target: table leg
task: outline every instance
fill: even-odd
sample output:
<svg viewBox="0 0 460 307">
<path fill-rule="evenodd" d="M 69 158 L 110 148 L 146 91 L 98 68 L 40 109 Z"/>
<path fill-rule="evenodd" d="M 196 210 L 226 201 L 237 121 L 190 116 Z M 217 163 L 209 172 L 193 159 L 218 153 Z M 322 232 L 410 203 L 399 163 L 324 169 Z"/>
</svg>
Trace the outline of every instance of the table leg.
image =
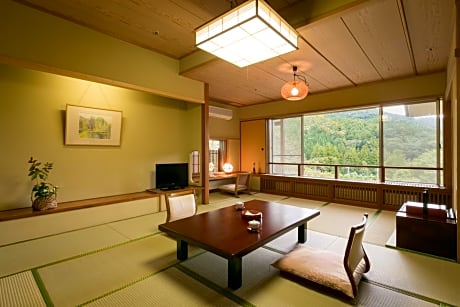
<svg viewBox="0 0 460 307">
<path fill-rule="evenodd" d="M 177 259 L 180 260 L 186 260 L 188 257 L 188 243 L 185 241 L 181 240 L 177 240 Z"/>
<path fill-rule="evenodd" d="M 303 225 L 298 226 L 298 243 L 305 243 L 306 241 L 305 224 L 301 224 Z"/>
<path fill-rule="evenodd" d="M 232 257 L 228 259 L 228 287 L 231 289 L 235 290 L 241 287 L 242 283 L 242 258 L 240 257 Z"/>
</svg>

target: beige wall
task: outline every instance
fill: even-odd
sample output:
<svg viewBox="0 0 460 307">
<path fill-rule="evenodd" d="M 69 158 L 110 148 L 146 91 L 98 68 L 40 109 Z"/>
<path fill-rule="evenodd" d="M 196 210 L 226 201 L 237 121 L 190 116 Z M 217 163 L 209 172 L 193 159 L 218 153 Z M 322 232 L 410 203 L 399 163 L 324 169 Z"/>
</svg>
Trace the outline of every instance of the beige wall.
<svg viewBox="0 0 460 307">
<path fill-rule="evenodd" d="M 232 110 L 233 112 L 233 116 L 231 120 L 227 120 L 218 118 L 210 117 L 209 120 L 209 135 L 211 139 L 240 139 L 240 130 L 239 132 L 240 123 L 238 109 L 234 107 L 213 102 L 212 105 L 215 106 Z"/>
<path fill-rule="evenodd" d="M 55 166 L 49 177 L 49 181 L 59 186 L 58 201 L 66 201 L 141 191 L 153 186 L 152 178 L 155 162 L 177 162 L 188 161 L 189 154 L 192 150 L 201 148 L 201 104 L 189 103 L 140 92 L 62 76 L 4 65 L 0 65 L 0 146 L 1 150 L 0 169 L 0 210 L 30 206 L 30 195 L 31 183 L 27 175 L 29 157 L 33 156 L 42 161 L 54 162 Z M 67 104 L 108 109 L 119 110 L 123 112 L 121 147 L 83 146 L 64 146 L 65 110 Z"/>
<path fill-rule="evenodd" d="M 176 99 L 194 102 L 204 103 L 204 83 L 184 77 L 179 75 L 179 61 L 168 57 L 91 30 L 87 28 L 54 16 L 9 0 L 2 0 L 0 4 L 0 62 L 19 64 L 23 66 L 45 71 L 98 82 L 140 90 Z"/>
<path fill-rule="evenodd" d="M 213 102 L 212 105 L 224 108 L 233 110 L 233 116 L 231 120 L 226 120 L 218 118 L 210 117 L 208 122 L 209 126 L 209 139 L 216 139 L 227 140 L 227 158 L 225 162 L 231 163 L 234 167 L 234 171 L 240 171 L 240 124 L 238 110 L 237 108 L 232 107 Z"/>
</svg>

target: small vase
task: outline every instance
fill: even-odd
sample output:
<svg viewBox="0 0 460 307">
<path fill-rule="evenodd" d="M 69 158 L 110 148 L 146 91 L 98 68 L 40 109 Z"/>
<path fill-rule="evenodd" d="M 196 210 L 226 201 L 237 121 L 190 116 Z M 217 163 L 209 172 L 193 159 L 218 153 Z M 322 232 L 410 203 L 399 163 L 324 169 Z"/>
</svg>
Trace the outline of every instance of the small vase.
<svg viewBox="0 0 460 307">
<path fill-rule="evenodd" d="M 35 199 L 32 204 L 33 210 L 38 211 L 39 211 L 56 208 L 57 206 L 57 201 L 55 196 L 54 195 L 52 196 L 44 197 L 40 197 Z"/>
</svg>

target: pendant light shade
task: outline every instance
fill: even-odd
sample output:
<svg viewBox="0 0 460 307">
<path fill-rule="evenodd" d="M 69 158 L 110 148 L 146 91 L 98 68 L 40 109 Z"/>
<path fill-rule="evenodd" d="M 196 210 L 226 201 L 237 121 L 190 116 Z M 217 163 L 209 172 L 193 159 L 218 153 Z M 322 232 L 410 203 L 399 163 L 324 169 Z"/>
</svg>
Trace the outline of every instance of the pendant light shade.
<svg viewBox="0 0 460 307">
<path fill-rule="evenodd" d="M 292 101 L 300 100 L 305 98 L 308 94 L 309 90 L 305 77 L 301 76 L 296 73 L 297 69 L 297 66 L 293 66 L 294 80 L 288 82 L 283 85 L 281 89 L 281 95 L 284 99 Z"/>
<path fill-rule="evenodd" d="M 267 3 L 262 0 L 249 0 L 219 17 L 196 29 L 196 46 L 201 49 L 214 55 L 239 67 L 243 67 L 278 56 L 297 49 L 297 43 L 298 36 L 296 30 L 293 28 L 274 11 Z"/>
</svg>

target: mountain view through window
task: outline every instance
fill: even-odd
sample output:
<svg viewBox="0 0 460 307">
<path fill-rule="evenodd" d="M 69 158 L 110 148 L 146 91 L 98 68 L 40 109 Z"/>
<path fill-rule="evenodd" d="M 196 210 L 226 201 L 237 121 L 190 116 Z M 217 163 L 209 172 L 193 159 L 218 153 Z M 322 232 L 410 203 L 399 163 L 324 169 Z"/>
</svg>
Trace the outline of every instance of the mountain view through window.
<svg viewBox="0 0 460 307">
<path fill-rule="evenodd" d="M 442 164 L 441 128 L 438 101 L 406 105 L 398 105 L 387 107 L 299 116 L 288 118 L 270 120 L 270 169 L 272 174 L 355 180 L 394 182 L 407 182 L 433 184 L 439 184 Z"/>
</svg>

